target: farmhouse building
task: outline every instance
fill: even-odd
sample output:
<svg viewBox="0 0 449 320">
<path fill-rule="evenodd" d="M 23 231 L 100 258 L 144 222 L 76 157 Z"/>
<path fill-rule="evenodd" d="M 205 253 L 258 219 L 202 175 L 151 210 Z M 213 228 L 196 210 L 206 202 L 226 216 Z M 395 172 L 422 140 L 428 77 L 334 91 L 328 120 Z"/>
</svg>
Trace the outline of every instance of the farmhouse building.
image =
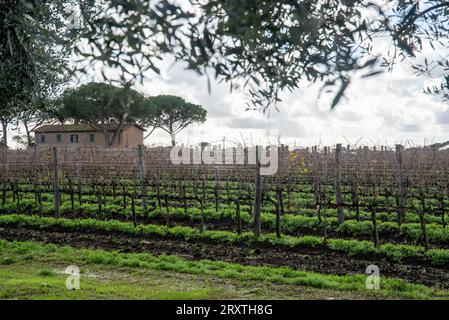
<svg viewBox="0 0 449 320">
<path fill-rule="evenodd" d="M 44 125 L 34 129 L 36 146 L 51 145 L 75 145 L 84 147 L 99 146 L 106 146 L 105 140 L 105 136 L 101 128 L 93 126 L 89 124 L 70 124 L 66 125 Z M 146 130 L 136 124 L 127 124 L 117 133 L 111 147 L 134 147 L 143 143 L 143 132 Z M 119 125 L 109 125 L 108 129 L 109 133 L 109 139 L 112 140 L 112 138 L 117 131 Z"/>
</svg>

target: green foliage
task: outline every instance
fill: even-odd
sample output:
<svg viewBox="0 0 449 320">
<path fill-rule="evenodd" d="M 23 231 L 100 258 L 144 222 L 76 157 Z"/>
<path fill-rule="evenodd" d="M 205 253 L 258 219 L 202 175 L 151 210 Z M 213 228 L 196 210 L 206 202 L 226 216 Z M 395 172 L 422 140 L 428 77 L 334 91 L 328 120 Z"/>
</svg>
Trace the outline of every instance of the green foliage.
<svg viewBox="0 0 449 320">
<path fill-rule="evenodd" d="M 40 276 L 47 277 L 51 277 L 55 275 L 55 272 L 49 269 L 44 269 L 40 270 L 37 274 Z"/>
<path fill-rule="evenodd" d="M 15 263 L 16 261 L 17 260 L 12 257 L 2 257 L 0 260 L 0 265 L 10 265 Z"/>
<path fill-rule="evenodd" d="M 169 95 L 158 95 L 160 96 L 148 97 L 145 112 L 142 122 L 145 126 L 150 126 L 154 128 L 158 128 L 163 130 L 170 134 L 172 138 L 172 144 L 175 145 L 175 135 L 188 126 L 194 123 L 204 123 L 206 120 L 207 111 L 199 105 L 194 104 L 187 102 L 181 97 Z"/>
<path fill-rule="evenodd" d="M 425 255 L 431 260 L 434 265 L 441 266 L 445 266 L 449 264 L 449 254 L 448 250 L 440 249 L 431 249 L 426 252 Z"/>
<path fill-rule="evenodd" d="M 335 239 L 331 239 L 329 242 L 329 247 L 334 250 L 344 252 L 350 255 L 371 254 L 376 253 L 375 247 L 372 242 L 364 241 L 353 240 Z"/>
<path fill-rule="evenodd" d="M 0 118 L 3 128 L 3 139 L 7 141 L 7 127 L 12 121 L 24 124 L 27 130 L 32 130 L 31 122 L 39 122 L 40 116 L 47 111 L 47 101 L 56 95 L 60 87 L 67 79 L 68 69 L 67 60 L 69 53 L 69 48 L 72 44 L 71 34 L 65 27 L 63 16 L 67 5 L 69 6 L 76 1 L 66 0 L 62 3 L 50 1 L 5 0 L 0 8 Z M 31 145 L 31 137 L 27 131 L 27 146 Z"/>
<path fill-rule="evenodd" d="M 335 88 L 331 107 L 337 106 L 353 79 L 369 77 L 382 71 L 377 62 L 382 61 L 382 67 L 391 67 L 396 61 L 397 56 L 413 57 L 422 50 L 423 40 L 438 41 L 439 45 L 447 43 L 447 3 L 435 0 L 429 0 L 425 4 L 398 0 L 376 3 L 361 0 L 324 3 L 309 0 L 305 1 L 288 0 L 280 2 L 251 0 L 207 1 L 189 1 L 189 5 L 183 6 L 168 0 L 145 1 L 139 0 L 128 3 L 119 0 L 93 1 L 18 1 L 8 0 L 0 12 L 1 18 L 0 35 L 3 42 L 0 46 L 2 84 L 0 99 L 25 94 L 36 81 L 44 79 L 42 71 L 37 78 L 34 72 L 43 66 L 45 71 L 54 71 L 50 51 L 71 42 L 77 43 L 69 46 L 77 60 L 76 71 L 87 73 L 93 64 L 114 69 L 113 77 L 102 70 L 103 80 L 116 81 L 128 86 L 139 80 L 143 83 L 143 74 L 149 70 L 159 74 L 158 62 L 168 55 L 186 63 L 188 68 L 209 79 L 209 69 L 218 81 L 227 81 L 232 90 L 237 83 L 243 82 L 252 102 L 250 107 L 265 109 L 280 102 L 280 93 L 284 90 L 293 90 L 305 82 L 323 81 L 324 86 Z M 432 60 L 422 59 L 423 63 L 413 66 L 419 74 L 429 74 L 438 66 L 441 71 L 442 84 L 426 91 L 447 97 L 447 83 L 448 63 L 444 57 L 436 58 L 432 54 Z M 378 57 L 371 54 L 378 37 L 388 37 L 397 50 L 389 50 Z M 67 7 L 80 12 L 76 28 L 68 30 L 62 17 L 70 19 L 66 13 Z M 365 17 L 368 9 L 370 18 Z"/>
<path fill-rule="evenodd" d="M 406 258 L 417 258 L 419 259 L 423 257 L 424 249 L 420 247 L 412 246 L 408 245 L 394 244 L 388 243 L 390 244 L 385 244 L 380 246 L 378 252 L 385 255 L 395 261 L 399 262 Z"/>
<path fill-rule="evenodd" d="M 359 235 L 368 236 L 372 235 L 373 231 L 373 226 L 371 222 L 369 221 L 362 221 L 348 220 L 343 223 L 338 227 L 338 231 L 347 234 L 355 234 Z"/>
<path fill-rule="evenodd" d="M 97 196 L 89 195 L 84 195 L 82 205 L 75 201 L 73 211 L 68 196 L 64 197 L 60 208 L 61 216 L 75 212 L 85 217 L 102 217 L 116 219 L 120 217 L 131 219 L 131 209 L 129 205 L 124 210 L 121 196 L 114 200 L 111 196 L 103 198 L 104 202 L 100 215 Z M 327 228 L 328 232 L 354 237 L 372 238 L 373 228 L 369 213 L 361 211 L 359 220 L 354 220 L 353 212 L 347 212 L 345 216 L 347 220 L 339 226 L 336 212 L 329 210 L 327 220 Z M 403 240 L 412 244 L 420 244 L 422 237 L 422 230 L 420 224 L 415 222 L 418 218 L 416 214 L 408 213 L 406 217 L 406 223 L 399 226 L 397 222 L 390 221 L 389 216 L 380 221 L 383 213 L 379 213 L 377 225 L 380 237 L 389 237 L 399 235 Z M 283 234 L 298 234 L 311 232 L 321 233 L 324 227 L 324 221 L 317 218 L 316 210 L 301 209 L 299 214 L 285 214 L 281 216 L 281 228 Z M 0 211 L 6 213 L 30 213 L 39 214 L 38 207 L 33 193 L 23 193 L 20 197 L 20 202 L 12 202 L 12 196 L 9 196 L 5 206 L 0 206 Z M 431 244 L 449 244 L 449 229 L 441 226 L 441 217 L 426 214 L 428 239 Z M 218 223 L 223 220 L 232 220 L 236 226 L 237 221 L 235 205 L 231 204 L 220 203 L 219 210 L 215 211 L 215 206 L 208 206 L 204 209 L 205 219 L 214 223 Z M 169 215 L 176 218 L 187 218 L 198 223 L 201 219 L 201 210 L 196 207 L 188 207 L 186 213 L 183 207 L 169 207 Z M 165 207 L 154 207 L 147 210 L 142 209 L 140 200 L 136 200 L 136 217 L 155 219 L 165 219 L 167 214 Z M 42 214 L 47 215 L 54 215 L 53 194 L 43 193 Z M 274 231 L 276 218 L 275 214 L 263 211 L 261 215 L 262 226 Z M 248 206 L 242 205 L 240 215 L 242 226 L 248 228 L 252 223 L 252 218 L 248 211 Z M 271 207 L 264 206 L 263 210 L 267 210 Z M 149 196 L 155 195 L 149 192 Z"/>
<path fill-rule="evenodd" d="M 321 237 L 309 236 L 300 237 L 284 236 L 278 239 L 275 234 L 265 234 L 256 239 L 252 233 L 247 233 L 237 234 L 233 232 L 225 231 L 201 231 L 193 228 L 177 226 L 172 228 L 166 226 L 156 225 L 138 225 L 136 228 L 132 223 L 115 221 L 101 221 L 93 219 L 80 219 L 76 220 L 48 218 L 41 218 L 37 216 L 15 215 L 4 215 L 0 217 L 0 226 L 6 227 L 10 226 L 29 227 L 43 229 L 54 227 L 71 230 L 119 232 L 128 235 L 161 236 L 170 235 L 178 237 L 188 241 L 204 240 L 225 243 L 243 243 L 249 245 L 258 243 L 262 243 L 293 248 L 305 247 L 328 246 L 331 250 L 340 251 L 350 255 L 358 255 L 375 254 L 387 257 L 396 261 L 401 261 L 406 258 L 429 259 L 431 263 L 438 265 L 445 264 L 448 250 L 438 251 L 425 254 L 423 248 L 415 246 L 394 244 L 384 244 L 377 248 L 370 241 L 365 241 L 338 239 L 328 239 L 326 244 Z"/>
<path fill-rule="evenodd" d="M 57 280 L 63 284 L 59 276 L 49 267 L 56 263 L 70 264 L 74 261 L 90 269 L 95 265 L 97 272 L 101 270 L 98 266 L 108 266 L 108 276 L 115 266 L 121 274 L 128 272 L 135 278 L 142 274 L 146 277 L 152 276 L 150 270 L 171 272 L 170 278 L 180 279 L 175 273 L 181 273 L 217 278 L 238 280 L 237 285 L 244 285 L 244 281 L 256 281 L 263 285 L 275 284 L 308 286 L 312 288 L 340 290 L 340 295 L 347 291 L 365 294 L 372 298 L 393 297 L 400 297 L 420 299 L 427 298 L 446 298 L 449 294 L 445 291 L 409 283 L 404 280 L 382 277 L 382 285 L 380 290 L 367 291 L 365 285 L 366 275 L 346 275 L 342 276 L 328 275 L 302 271 L 286 267 L 250 266 L 218 261 L 201 260 L 197 261 L 188 260 L 175 256 L 160 255 L 154 256 L 144 253 L 124 253 L 113 251 L 82 249 L 65 246 L 64 247 L 34 242 L 10 242 L 0 239 L 0 261 L 8 256 L 15 255 L 16 259 L 9 268 L 1 268 L 5 271 L 0 275 L 4 280 L 6 274 L 7 280 L 3 285 L 7 292 L 2 292 L 2 297 L 14 298 L 18 295 L 8 291 L 9 286 L 24 288 L 22 284 L 26 283 L 32 297 L 39 293 L 39 288 L 32 287 L 32 283 L 37 283 L 41 288 L 43 279 L 51 287 L 58 285 L 52 280 Z M 69 291 L 82 293 L 93 291 L 95 296 L 106 290 L 100 282 L 92 286 L 90 277 L 86 277 L 82 283 L 83 290 Z M 31 268 L 23 269 L 23 273 L 16 273 L 30 254 L 32 254 L 39 269 Z M 133 290 L 122 286 L 116 287 L 118 282 L 107 280 L 107 287 L 114 291 Z M 134 273 L 123 268 L 143 269 L 144 273 Z M 20 279 L 20 282 L 9 283 L 9 279 Z"/>
<path fill-rule="evenodd" d="M 65 93 L 63 99 L 63 108 L 59 112 L 59 116 L 63 119 L 72 119 L 75 123 L 84 122 L 97 129 L 104 132 L 106 146 L 112 145 L 117 137 L 116 133 L 110 137 L 108 133 L 114 129 L 113 133 L 120 131 L 127 124 L 136 122 L 142 117 L 146 102 L 143 95 L 128 87 L 118 87 L 103 83 L 96 83 L 92 82 L 70 90 Z"/>
</svg>

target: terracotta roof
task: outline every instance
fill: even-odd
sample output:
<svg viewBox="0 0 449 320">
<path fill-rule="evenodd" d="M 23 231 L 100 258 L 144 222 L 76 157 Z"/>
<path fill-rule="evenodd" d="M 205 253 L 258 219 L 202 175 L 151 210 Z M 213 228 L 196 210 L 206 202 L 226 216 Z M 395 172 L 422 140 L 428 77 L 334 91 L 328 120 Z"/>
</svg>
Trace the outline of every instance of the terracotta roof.
<svg viewBox="0 0 449 320">
<path fill-rule="evenodd" d="M 101 131 L 101 128 L 99 127 L 96 128 L 89 124 L 64 124 L 62 125 L 43 125 L 32 131 L 37 132 L 82 132 L 97 131 Z M 118 127 L 117 123 L 116 124 L 109 125 L 109 131 L 116 131 Z M 124 127 L 133 125 L 143 131 L 147 131 L 144 128 L 136 124 L 127 124 Z"/>
</svg>

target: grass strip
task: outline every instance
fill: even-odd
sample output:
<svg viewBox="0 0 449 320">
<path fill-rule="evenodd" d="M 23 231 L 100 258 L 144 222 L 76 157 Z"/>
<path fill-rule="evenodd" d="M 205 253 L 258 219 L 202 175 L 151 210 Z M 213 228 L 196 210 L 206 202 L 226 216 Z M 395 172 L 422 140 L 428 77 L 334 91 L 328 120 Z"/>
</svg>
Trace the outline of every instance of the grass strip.
<svg viewBox="0 0 449 320">
<path fill-rule="evenodd" d="M 413 244 L 418 244 L 422 238 L 422 229 L 419 222 L 409 218 L 410 222 L 400 225 L 396 222 L 379 220 L 377 223 L 380 236 L 384 234 L 400 234 Z M 355 237 L 370 237 L 373 233 L 373 225 L 371 221 L 363 220 L 359 221 L 353 220 L 348 220 L 340 225 L 336 217 L 327 217 L 327 224 L 328 232 L 335 232 Z M 281 217 L 281 222 L 282 230 L 287 233 L 294 233 L 301 229 L 305 229 L 317 232 L 323 229 L 323 224 L 318 218 L 315 212 L 314 216 L 290 214 L 286 214 Z M 425 215 L 428 221 L 427 228 L 427 236 L 431 244 L 441 245 L 449 244 L 449 228 L 446 228 L 439 224 L 440 217 Z M 8 213 L 24 214 L 30 212 L 37 215 L 37 212 L 32 210 L 35 206 L 35 199 L 22 199 L 18 208 L 16 203 L 10 200 L 6 206 L 0 207 Z M 236 220 L 236 216 L 235 209 L 223 206 L 217 211 L 213 208 L 206 208 L 204 212 L 206 219 L 220 220 L 225 219 Z M 183 208 L 175 208 L 171 207 L 168 214 L 172 217 L 186 217 L 193 221 L 199 221 L 203 218 L 200 208 L 188 208 L 186 214 Z M 131 207 L 124 210 L 122 206 L 118 204 L 107 204 L 102 207 L 104 214 L 111 216 L 118 215 L 131 216 Z M 98 205 L 86 202 L 81 205 L 75 202 L 75 212 L 89 216 L 96 216 L 98 213 Z M 167 213 L 165 208 L 156 208 L 150 212 L 145 212 L 140 206 L 136 206 L 136 214 L 141 217 L 146 216 L 150 218 L 165 218 Z M 271 213 L 263 212 L 261 215 L 261 220 L 263 225 L 273 230 L 275 227 L 276 215 Z M 248 211 L 242 210 L 240 217 L 244 225 L 252 225 L 252 218 Z M 61 205 L 61 215 L 67 214 L 72 212 L 70 201 L 64 201 Z M 53 214 L 53 202 L 47 202 L 42 208 L 44 214 Z M 377 216 L 385 218 L 387 214 L 379 213 Z"/>
<path fill-rule="evenodd" d="M 120 267 L 140 268 L 196 275 L 205 275 L 228 279 L 236 279 L 242 281 L 259 281 L 263 283 L 269 283 L 295 285 L 324 289 L 348 290 L 380 298 L 436 299 L 449 299 L 449 291 L 409 283 L 404 280 L 385 277 L 381 277 L 380 290 L 366 290 L 366 275 L 348 275 L 342 276 L 321 274 L 296 270 L 286 267 L 249 266 L 225 262 L 204 260 L 192 261 L 175 256 L 162 255 L 158 256 L 153 256 L 146 253 L 122 253 L 115 251 L 108 251 L 96 249 L 81 249 L 68 246 L 60 246 L 29 241 L 21 242 L 11 242 L 4 240 L 0 240 L 0 265 L 11 265 L 17 263 L 42 260 L 49 261 L 61 261 L 81 266 L 92 264 Z"/>
<path fill-rule="evenodd" d="M 290 248 L 313 247 L 323 246 L 336 251 L 345 253 L 352 256 L 359 255 L 375 255 L 388 258 L 398 263 L 406 259 L 418 259 L 436 266 L 445 267 L 449 266 L 449 250 L 443 249 L 433 249 L 426 251 L 421 247 L 409 245 L 393 244 L 385 244 L 375 247 L 372 242 L 366 241 L 339 239 L 328 239 L 324 241 L 323 237 L 311 236 L 298 237 L 285 235 L 278 239 L 275 234 L 263 234 L 260 238 L 256 238 L 253 233 L 247 232 L 239 234 L 228 231 L 206 231 L 202 232 L 197 229 L 183 226 L 170 227 L 159 225 L 139 225 L 135 228 L 132 223 L 115 221 L 103 221 L 92 219 L 73 219 L 42 217 L 31 215 L 2 215 L 0 219 L 0 227 L 30 227 L 40 229 L 46 229 L 54 227 L 76 231 L 95 231 L 118 232 L 126 235 L 149 236 L 164 236 L 171 235 L 188 241 L 193 240 L 212 241 L 220 243 L 230 243 L 251 245 L 258 244 L 268 244 Z"/>
</svg>

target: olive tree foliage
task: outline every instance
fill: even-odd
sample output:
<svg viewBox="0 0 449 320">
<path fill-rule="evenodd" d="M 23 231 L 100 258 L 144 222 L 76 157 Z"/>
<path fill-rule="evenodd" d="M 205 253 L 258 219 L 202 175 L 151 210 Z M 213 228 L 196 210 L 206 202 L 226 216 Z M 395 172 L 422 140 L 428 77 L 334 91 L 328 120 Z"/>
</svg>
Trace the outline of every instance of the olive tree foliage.
<svg viewBox="0 0 449 320">
<path fill-rule="evenodd" d="M 441 81 L 438 85 L 434 85 L 426 88 L 424 90 L 425 93 L 439 96 L 443 101 L 448 102 L 449 100 L 449 61 L 446 61 L 446 63 L 444 67 L 444 69 L 447 74 L 443 76 L 444 80 Z"/>
<path fill-rule="evenodd" d="M 78 5 L 72 8 L 78 13 L 76 17 L 78 23 L 76 37 L 78 41 L 73 49 L 77 59 L 76 72 L 86 73 L 95 63 L 100 62 L 103 68 L 101 72 L 104 80 L 118 83 L 123 86 L 129 85 L 143 79 L 142 75 L 149 70 L 160 73 L 157 63 L 162 60 L 165 54 L 171 52 L 173 47 L 180 44 L 176 32 L 191 15 L 185 12 L 178 6 L 172 4 L 167 0 L 156 0 L 152 1 L 142 0 L 121 1 L 117 0 L 81 0 Z M 108 68 L 114 70 L 114 78 L 107 72 Z"/>
<path fill-rule="evenodd" d="M 21 10 L 25 11 L 25 8 L 20 5 L 11 3 L 11 7 L 5 6 L 0 6 L 0 18 L 2 22 L 0 32 L 0 121 L 2 125 L 2 137 L 3 143 L 7 144 L 7 127 L 14 118 L 21 98 L 25 96 L 28 89 L 32 86 L 33 78 L 33 67 L 34 65 L 32 57 L 28 54 L 28 47 L 30 47 L 30 40 L 22 28 L 24 26 L 16 21 L 21 16 Z"/>
<path fill-rule="evenodd" d="M 62 59 L 54 59 L 53 63 L 58 65 L 53 65 L 53 71 L 48 68 L 40 68 L 33 86 L 26 98 L 19 102 L 21 106 L 17 111 L 17 113 L 12 123 L 15 125 L 19 132 L 22 127 L 25 131 L 25 140 L 28 149 L 34 146 L 33 130 L 46 122 L 52 122 L 58 118 L 58 113 L 61 107 L 59 98 L 70 78 L 70 72 L 64 72 L 64 66 L 66 62 Z M 64 57 L 60 50 L 59 57 Z"/>
<path fill-rule="evenodd" d="M 195 123 L 204 123 L 206 120 L 207 111 L 199 105 L 193 104 L 186 101 L 181 97 L 170 95 L 160 95 L 147 98 L 148 103 L 146 105 L 144 115 L 141 120 L 142 125 L 152 127 L 153 129 L 161 129 L 170 134 L 172 146 L 176 144 L 175 135 L 188 126 Z"/>
<path fill-rule="evenodd" d="M 187 64 L 187 68 L 211 78 L 229 83 L 231 90 L 242 83 L 249 96 L 248 107 L 266 110 L 280 101 L 280 94 L 284 91 L 292 91 L 306 83 L 321 82 L 324 88 L 333 92 L 332 108 L 337 105 L 352 82 L 392 68 L 396 62 L 405 58 L 414 58 L 421 49 L 423 41 L 441 41 L 443 47 L 447 48 L 447 14 L 448 2 L 439 0 L 397 0 L 389 1 L 377 0 L 289 0 L 279 1 L 257 0 L 188 0 L 183 2 L 164 0 L 145 1 L 137 0 L 126 2 L 115 0 L 103 0 L 103 9 L 95 11 L 85 1 L 81 35 L 89 45 L 75 49 L 79 56 L 91 61 L 102 61 L 107 65 L 120 70 L 120 81 L 133 81 L 140 78 L 147 69 L 159 73 L 157 62 L 168 54 Z M 377 38 L 392 42 L 391 49 L 380 55 L 373 55 L 373 47 Z"/>
<path fill-rule="evenodd" d="M 38 75 L 34 73 L 36 65 L 41 65 L 51 69 L 52 63 L 40 63 L 53 55 L 46 50 L 45 58 L 35 52 L 37 47 L 50 48 L 55 44 L 68 45 L 75 57 L 73 76 L 90 72 L 97 63 L 105 67 L 102 74 L 105 81 L 117 81 L 121 86 L 128 87 L 142 80 L 147 71 L 159 73 L 159 62 L 169 55 L 186 64 L 187 68 L 207 77 L 228 83 L 231 90 L 242 84 L 249 96 L 248 107 L 265 110 L 278 104 L 282 92 L 294 90 L 304 84 L 318 82 L 333 93 L 332 108 L 338 104 L 351 83 L 386 70 L 391 70 L 398 61 L 409 59 L 419 75 L 428 75 L 440 79 L 443 86 L 437 86 L 428 93 L 441 93 L 447 83 L 448 17 L 449 2 L 441 0 L 288 0 L 280 1 L 256 0 L 130 0 L 90 0 L 70 1 L 7 0 L 8 6 L 1 6 L 0 69 L 2 82 L 0 86 L 0 121 L 5 124 L 9 123 L 20 96 L 29 93 Z M 378 55 L 372 55 L 378 38 L 391 43 L 391 48 Z M 67 26 L 55 27 L 75 18 L 73 28 L 67 31 Z M 427 45 L 433 48 L 433 54 L 428 55 Z"/>
<path fill-rule="evenodd" d="M 121 131 L 125 125 L 136 123 L 142 116 L 145 109 L 146 102 L 144 96 L 129 87 L 119 87 L 103 83 L 88 83 L 77 88 L 68 90 L 65 93 L 62 99 L 63 108 L 59 112 L 58 118 L 72 121 L 75 123 L 85 123 L 102 132 L 104 136 L 105 146 L 110 147 L 116 142 Z"/>
<path fill-rule="evenodd" d="M 59 87 L 67 81 L 69 72 L 67 61 L 71 45 L 71 34 L 66 30 L 62 14 L 65 10 L 65 6 L 76 1 L 55 2 L 47 1 L 4 0 L 0 6 L 0 121 L 2 125 L 3 134 L 2 139 L 6 145 L 8 126 L 12 124 L 25 124 L 28 144 L 31 145 L 31 136 L 29 132 L 32 128 L 35 121 L 39 122 L 45 112 L 46 103 L 42 100 L 52 99 L 57 95 Z"/>
<path fill-rule="evenodd" d="M 253 105 L 264 110 L 279 101 L 279 92 L 286 89 L 292 91 L 305 81 L 312 82 L 319 80 L 324 84 L 323 88 L 333 87 L 335 96 L 331 103 L 331 108 L 336 106 L 351 82 L 392 69 L 398 61 L 408 59 L 419 75 L 439 69 L 433 76 L 442 79 L 442 85 L 447 87 L 449 44 L 449 1 L 435 0 L 409 0 L 369 1 L 345 0 L 261 1 L 217 0 L 201 1 L 191 0 L 194 5 L 201 8 L 199 17 L 190 28 L 191 51 L 182 50 L 179 59 L 186 58 L 192 68 L 212 66 L 219 78 L 229 81 L 242 77 L 248 85 Z M 391 48 L 381 54 L 372 55 L 377 41 L 391 42 Z M 424 58 L 424 66 L 418 62 Z"/>
<path fill-rule="evenodd" d="M 428 0 L 414 3 L 403 4 L 400 8 L 399 15 L 403 17 L 394 27 L 391 33 L 397 47 L 402 50 L 404 56 L 421 58 L 419 63 L 415 63 L 413 66 L 417 75 L 425 76 L 433 80 L 434 84 L 424 89 L 425 93 L 439 96 L 444 101 L 449 101 L 449 1 Z M 431 57 L 423 54 L 424 47 L 429 47 L 433 49 Z"/>
<path fill-rule="evenodd" d="M 242 80 L 252 100 L 248 107 L 265 110 L 280 101 L 279 95 L 282 90 L 295 90 L 300 84 L 322 80 L 328 86 L 336 86 L 340 88 L 330 106 L 336 106 L 349 83 L 351 74 L 363 69 L 371 69 L 374 65 L 376 57 L 370 57 L 370 46 L 362 40 L 367 27 L 362 15 L 363 1 L 263 1 L 255 0 L 243 1 L 233 0 L 229 1 L 214 0 L 206 2 L 192 1 L 195 5 L 201 7 L 202 14 L 193 22 L 189 36 L 192 40 L 190 46 L 185 46 L 176 57 L 187 60 L 190 68 L 197 70 L 213 69 L 216 78 L 230 82 L 232 90 L 234 80 Z"/>
<path fill-rule="evenodd" d="M 104 0 L 102 10 L 84 10 L 81 36 L 87 40 L 88 45 L 76 48 L 76 53 L 86 61 L 103 61 L 107 66 L 119 68 L 121 81 L 132 81 L 142 76 L 145 71 L 150 69 L 158 73 L 157 60 L 168 54 L 187 64 L 187 68 L 209 77 L 214 76 L 216 80 L 228 82 L 231 90 L 242 82 L 250 96 L 250 106 L 264 110 L 278 102 L 280 91 L 286 89 L 293 90 L 304 81 L 324 80 L 327 85 L 336 85 L 341 88 L 331 105 L 337 104 L 349 82 L 349 76 L 352 72 L 373 67 L 376 58 L 369 55 L 369 46 L 357 40 L 367 27 L 361 16 L 362 1 L 292 1 L 230 0 L 188 1 L 182 6 L 173 1 L 163 0 L 148 1 L 136 0 L 125 3 L 121 1 Z"/>
</svg>

